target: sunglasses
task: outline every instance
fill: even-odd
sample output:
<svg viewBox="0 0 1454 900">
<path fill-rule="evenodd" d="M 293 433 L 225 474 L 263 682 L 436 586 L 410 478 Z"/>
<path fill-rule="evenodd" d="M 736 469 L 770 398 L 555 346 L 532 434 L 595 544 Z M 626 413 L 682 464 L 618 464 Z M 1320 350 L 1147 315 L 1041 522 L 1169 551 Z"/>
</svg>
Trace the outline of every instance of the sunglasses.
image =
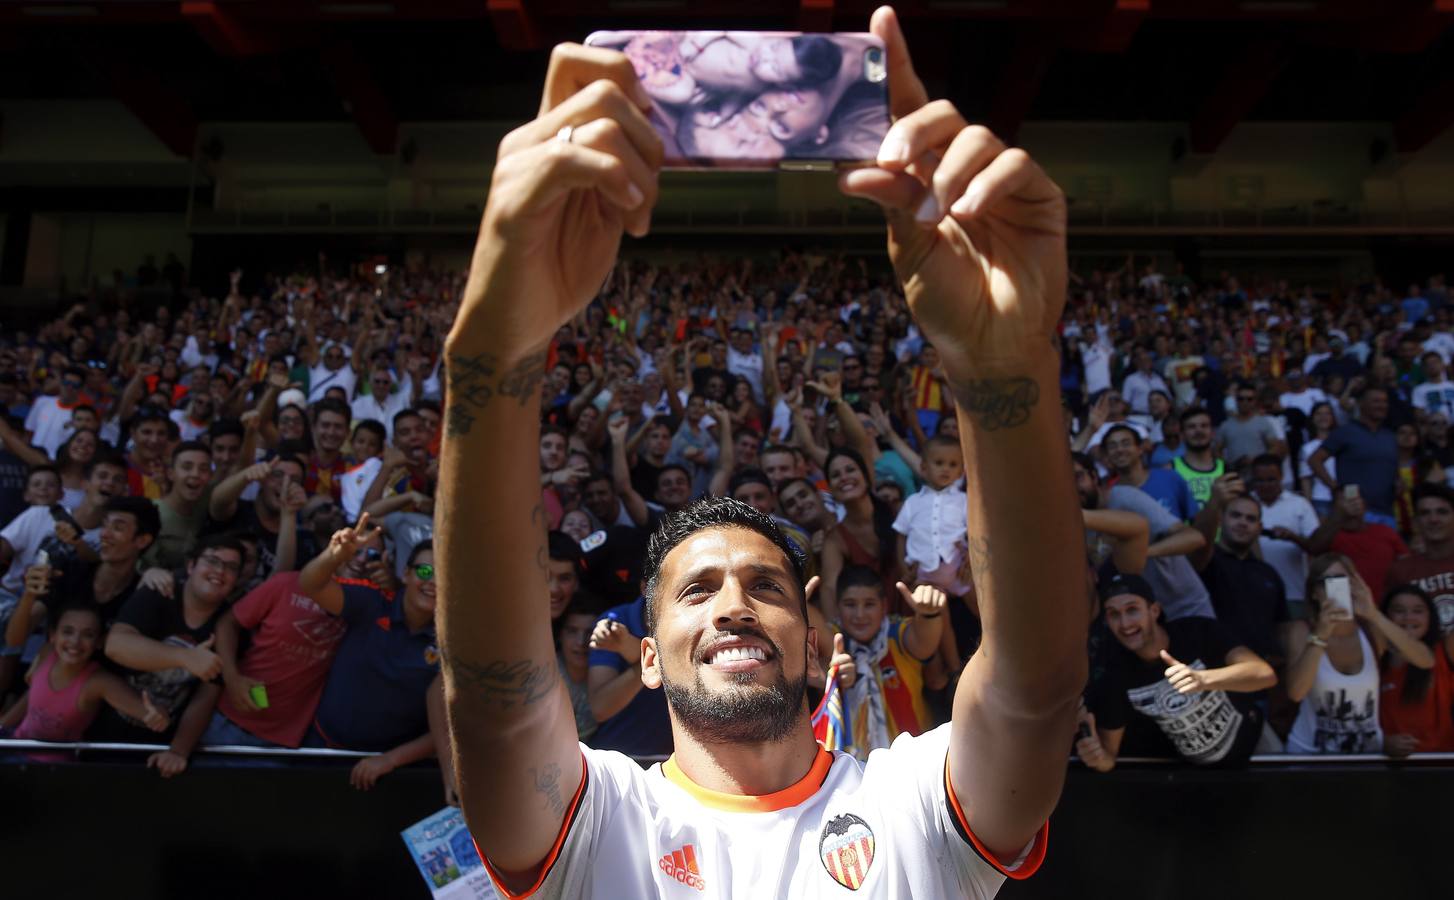
<svg viewBox="0 0 1454 900">
<path fill-rule="evenodd" d="M 433 579 L 435 572 L 433 564 L 420 564 L 413 567 L 413 571 L 416 577 L 422 581 L 429 581 Z"/>
</svg>

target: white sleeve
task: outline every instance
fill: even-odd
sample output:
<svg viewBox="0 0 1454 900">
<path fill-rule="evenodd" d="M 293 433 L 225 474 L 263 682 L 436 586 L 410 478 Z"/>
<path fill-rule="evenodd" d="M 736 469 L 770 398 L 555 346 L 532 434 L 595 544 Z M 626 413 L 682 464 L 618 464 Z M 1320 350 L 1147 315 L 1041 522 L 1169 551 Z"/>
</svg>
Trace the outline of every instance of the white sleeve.
<svg viewBox="0 0 1454 900">
<path fill-rule="evenodd" d="M 632 828 L 631 806 L 644 810 L 646 801 L 645 772 L 630 758 L 618 752 L 593 750 L 581 744 L 583 777 L 579 788 L 568 804 L 561 832 L 550 855 L 546 859 L 534 885 L 522 892 L 512 893 L 504 889 L 487 855 L 487 848 L 476 845 L 500 897 L 528 897 L 532 900 L 561 900 L 589 895 L 595 874 L 594 858 L 598 850 L 601 836 L 608 828 Z"/>
<path fill-rule="evenodd" d="M 33 434 L 35 433 L 40 420 L 41 413 L 45 407 L 47 398 L 42 397 L 35 400 L 28 413 L 24 424 L 25 430 Z"/>
<path fill-rule="evenodd" d="M 892 525 L 893 530 L 900 534 L 908 535 L 910 531 L 913 517 L 915 495 L 911 495 L 903 504 Z"/>
<path fill-rule="evenodd" d="M 1030 877 L 1039 867 L 1045 856 L 1048 821 L 1010 865 L 1001 865 L 968 828 L 959 800 L 954 796 L 948 779 L 947 758 L 952 725 L 947 723 L 918 737 L 902 734 L 886 749 L 871 752 L 864 774 L 865 785 L 875 780 L 875 793 L 887 815 L 893 806 L 895 812 L 905 813 L 925 843 L 926 852 L 955 873 L 957 896 L 988 899 L 994 896 L 1007 877 L 1019 880 Z"/>
</svg>

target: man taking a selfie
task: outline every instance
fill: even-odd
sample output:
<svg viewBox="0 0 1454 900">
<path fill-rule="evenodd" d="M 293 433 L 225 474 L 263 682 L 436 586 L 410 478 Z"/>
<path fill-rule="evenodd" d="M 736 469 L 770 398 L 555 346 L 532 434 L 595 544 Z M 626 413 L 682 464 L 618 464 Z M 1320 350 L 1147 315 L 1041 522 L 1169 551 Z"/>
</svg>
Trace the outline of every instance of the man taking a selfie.
<svg viewBox="0 0 1454 900">
<path fill-rule="evenodd" d="M 704 896 L 829 897 L 849 888 L 872 898 L 991 896 L 1007 877 L 1027 878 L 1042 861 L 1087 668 L 1082 529 L 1064 441 L 1052 331 L 1064 305 L 1067 274 L 1064 195 L 1028 157 L 967 122 L 946 102 L 929 103 L 891 10 L 880 9 L 871 28 L 886 43 L 894 125 L 872 166 L 842 176 L 844 191 L 879 202 L 889 221 L 889 251 L 919 327 L 938 349 L 958 413 L 966 473 L 981 488 L 968 497 L 968 536 L 984 624 L 984 642 L 959 679 L 951 723 L 919 736 L 902 736 L 867 765 L 821 748 L 812 736 L 805 687 L 817 656 L 800 559 L 770 519 L 743 503 L 706 500 L 667 515 L 650 543 L 645 571 L 646 635 L 639 641 L 641 682 L 668 699 L 675 754 L 647 772 L 627 757 L 579 745 L 570 700 L 558 674 L 546 603 L 546 535 L 537 479 L 538 399 L 548 340 L 592 299 L 614 263 L 623 231 L 639 236 L 648 231 L 663 148 L 642 112 L 650 103 L 624 55 L 566 44 L 553 52 L 539 117 L 503 140 L 463 303 L 447 345 L 449 395 L 439 495 L 440 634 L 459 789 L 468 824 L 499 890 L 509 897 L 670 897 L 689 887 Z"/>
</svg>

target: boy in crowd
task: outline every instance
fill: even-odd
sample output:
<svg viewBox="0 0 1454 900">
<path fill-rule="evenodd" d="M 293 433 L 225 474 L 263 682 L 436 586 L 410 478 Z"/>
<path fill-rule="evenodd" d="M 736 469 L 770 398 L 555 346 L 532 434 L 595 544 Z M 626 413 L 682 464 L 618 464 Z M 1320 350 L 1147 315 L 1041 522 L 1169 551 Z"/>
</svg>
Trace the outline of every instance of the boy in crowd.
<svg viewBox="0 0 1454 900">
<path fill-rule="evenodd" d="M 842 690 L 851 727 L 853 753 L 864 760 L 873 749 L 888 747 L 899 734 L 919 735 L 933 724 L 923 695 L 924 671 L 939 645 L 948 597 L 933 585 L 919 585 L 912 593 L 902 581 L 895 585 L 914 614 L 911 618 L 888 615 L 881 578 L 869 567 L 847 565 L 836 580 L 841 632 L 834 638 L 834 653 L 829 666 L 837 665 L 839 685 Z"/>
<path fill-rule="evenodd" d="M 898 534 L 898 555 L 911 567 L 912 579 L 922 584 L 929 584 L 952 596 L 963 597 L 972 591 L 967 563 L 966 527 L 967 499 L 963 484 L 963 457 L 958 439 L 943 435 L 936 435 L 927 441 L 920 462 L 920 474 L 926 484 L 919 491 L 905 500 L 892 526 Z"/>
</svg>

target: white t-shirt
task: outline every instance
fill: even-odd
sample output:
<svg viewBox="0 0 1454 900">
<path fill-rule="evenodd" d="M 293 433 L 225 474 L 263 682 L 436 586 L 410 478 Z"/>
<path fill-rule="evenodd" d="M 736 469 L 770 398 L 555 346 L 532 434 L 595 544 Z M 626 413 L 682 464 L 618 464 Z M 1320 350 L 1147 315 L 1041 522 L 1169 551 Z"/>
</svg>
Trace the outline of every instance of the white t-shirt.
<svg viewBox="0 0 1454 900">
<path fill-rule="evenodd" d="M 1320 403 L 1329 401 L 1328 397 L 1321 389 L 1310 387 L 1298 392 L 1290 392 L 1281 394 L 1278 401 L 1283 409 L 1295 408 L 1300 410 L 1305 415 L 1310 415 L 1314 406 Z"/>
<path fill-rule="evenodd" d="M 346 362 L 337 370 L 331 370 L 321 363 L 310 370 L 308 401 L 310 405 L 322 399 L 327 391 L 335 387 L 343 388 L 348 399 L 353 397 L 357 376 L 351 365 Z"/>
<path fill-rule="evenodd" d="M 1415 386 L 1412 396 L 1412 403 L 1415 408 L 1429 415 L 1440 413 L 1454 421 L 1454 383 L 1446 379 L 1438 383 L 1428 382 Z"/>
<path fill-rule="evenodd" d="M 1162 377 L 1154 372 L 1148 374 L 1138 371 L 1133 372 L 1124 379 L 1121 392 L 1123 398 L 1135 413 L 1145 414 L 1149 412 L 1149 397 L 1152 391 L 1159 390 L 1171 397 L 1171 391 Z"/>
<path fill-rule="evenodd" d="M 1111 345 L 1098 341 L 1096 342 L 1083 344 L 1081 349 L 1085 378 L 1085 386 L 1088 394 L 1092 395 L 1111 387 L 1110 364 L 1114 349 Z"/>
<path fill-rule="evenodd" d="M 1321 654 L 1313 685 L 1301 703 L 1287 742 L 1287 752 L 1301 754 L 1378 754 L 1383 752 L 1383 736 L 1379 715 L 1380 678 L 1372 644 L 1359 628 L 1357 633 L 1362 651 L 1362 666 L 1358 672 L 1348 675 L 1341 673 L 1333 666 L 1326 653 Z"/>
<path fill-rule="evenodd" d="M 381 404 L 372 393 L 354 398 L 351 403 L 351 415 L 354 423 L 368 419 L 379 421 L 385 427 L 387 443 L 392 443 L 393 417 L 409 406 L 413 388 L 411 375 L 406 374 L 397 391 L 390 394 Z"/>
<path fill-rule="evenodd" d="M 52 459 L 56 458 L 60 447 L 71 435 L 70 422 L 74 405 L 69 407 L 63 406 L 57 396 L 45 395 L 35 399 L 25 421 L 25 429 L 33 434 L 31 445 L 44 449 Z"/>
<path fill-rule="evenodd" d="M 762 380 L 763 374 L 763 364 L 762 357 L 755 352 L 741 353 L 729 346 L 727 353 L 727 370 L 732 374 L 746 379 L 752 387 L 753 396 L 760 402 L 763 398 Z"/>
<path fill-rule="evenodd" d="M 1263 559 L 1277 571 L 1283 582 L 1288 600 L 1304 600 L 1305 592 L 1307 555 L 1298 545 L 1290 541 L 1273 539 L 1265 535 L 1275 527 L 1284 527 L 1306 539 L 1319 528 L 1319 519 L 1308 500 L 1299 495 L 1284 491 L 1273 504 L 1263 506 L 1261 519 L 1264 536 L 1258 538 Z"/>
<path fill-rule="evenodd" d="M 362 503 L 382 467 L 382 460 L 377 457 L 372 457 L 346 471 L 341 477 L 341 504 L 350 522 L 356 521 L 362 511 Z"/>
<path fill-rule="evenodd" d="M 853 896 L 886 900 L 917 898 L 993 898 L 1006 877 L 1027 878 L 1044 860 L 1047 832 L 1044 826 L 1012 866 L 1000 867 L 976 843 L 948 786 L 946 762 L 950 725 L 917 737 L 905 734 L 861 764 L 845 753 L 821 751 L 811 770 L 800 783 L 769 797 L 736 797 L 706 790 L 689 782 L 671 759 L 646 771 L 624 754 L 581 747 L 586 775 L 567 813 L 563 838 L 531 897 L 593 900 L 663 898 L 792 898 L 802 900 Z"/>
<path fill-rule="evenodd" d="M 1440 354 L 1447 366 L 1454 357 L 1454 336 L 1446 331 L 1435 333 L 1421 345 L 1425 352 L 1436 352 Z"/>
<path fill-rule="evenodd" d="M 1323 439 L 1310 439 L 1303 444 L 1300 450 L 1299 457 L 1298 478 L 1312 478 L 1312 500 L 1332 502 L 1333 498 L 1331 489 L 1316 477 L 1309 461 L 1323 443 Z M 1336 458 L 1330 457 L 1323 463 L 1330 477 L 1336 481 L 1337 477 L 1336 468 Z"/>
<path fill-rule="evenodd" d="M 196 424 L 188 415 L 185 409 L 174 409 L 169 414 L 171 421 L 178 425 L 181 440 L 186 441 L 197 440 L 208 432 L 211 423 Z"/>
<path fill-rule="evenodd" d="M 894 531 L 906 536 L 906 559 L 918 564 L 920 572 L 926 572 L 938 568 L 943 562 L 955 562 L 962 558 L 960 544 L 966 540 L 967 518 L 967 498 L 961 482 L 957 482 L 941 491 L 926 485 L 905 500 L 893 524 Z"/>
<path fill-rule="evenodd" d="M 52 565 L 63 563 L 62 555 L 72 552 L 55 538 L 55 521 L 49 508 L 45 506 L 31 506 L 17 516 L 0 531 L 0 537 L 10 544 L 14 552 L 11 565 L 0 580 L 0 588 L 18 597 L 23 590 L 25 569 L 35 565 L 40 551 L 49 547 L 52 551 Z M 83 540 L 94 550 L 99 549 L 100 527 L 83 533 Z"/>
</svg>

